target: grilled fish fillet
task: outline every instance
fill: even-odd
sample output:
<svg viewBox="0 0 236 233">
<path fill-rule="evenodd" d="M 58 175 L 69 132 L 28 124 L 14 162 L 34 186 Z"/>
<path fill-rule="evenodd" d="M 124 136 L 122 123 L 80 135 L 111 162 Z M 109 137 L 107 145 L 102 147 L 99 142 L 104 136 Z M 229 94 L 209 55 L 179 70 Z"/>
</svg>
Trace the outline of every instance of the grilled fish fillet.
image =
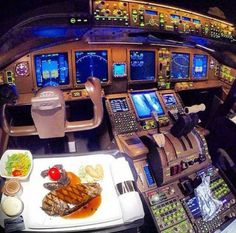
<svg viewBox="0 0 236 233">
<path fill-rule="evenodd" d="M 50 192 L 45 196 L 42 202 L 42 208 L 48 215 L 53 216 L 64 216 L 69 214 L 79 209 L 85 205 L 91 200 L 99 195 L 100 195 L 102 190 L 100 185 L 97 183 L 93 183 L 89 184 L 85 183 L 84 184 L 80 184 L 74 185 L 68 184 L 68 185 Z"/>
</svg>

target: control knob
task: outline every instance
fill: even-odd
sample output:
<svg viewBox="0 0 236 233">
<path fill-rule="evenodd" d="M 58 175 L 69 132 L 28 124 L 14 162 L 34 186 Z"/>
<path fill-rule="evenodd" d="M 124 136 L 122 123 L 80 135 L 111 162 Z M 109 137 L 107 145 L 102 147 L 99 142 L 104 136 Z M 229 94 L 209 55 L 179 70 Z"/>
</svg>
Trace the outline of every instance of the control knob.
<svg viewBox="0 0 236 233">
<path fill-rule="evenodd" d="M 236 203 L 234 202 L 236 202 L 234 198 L 230 200 L 230 202 L 232 205 Z"/>
<path fill-rule="evenodd" d="M 96 8 L 100 10 L 104 8 L 105 4 L 105 1 L 100 1 L 100 3 L 99 1 L 96 7 Z"/>
<path fill-rule="evenodd" d="M 102 9 L 101 11 L 101 15 L 106 17 L 109 16 L 110 12 L 110 10 L 108 9 Z"/>
<path fill-rule="evenodd" d="M 113 12 L 112 12 L 115 17 L 119 17 L 122 16 L 122 11 L 119 9 L 114 9 Z"/>
</svg>

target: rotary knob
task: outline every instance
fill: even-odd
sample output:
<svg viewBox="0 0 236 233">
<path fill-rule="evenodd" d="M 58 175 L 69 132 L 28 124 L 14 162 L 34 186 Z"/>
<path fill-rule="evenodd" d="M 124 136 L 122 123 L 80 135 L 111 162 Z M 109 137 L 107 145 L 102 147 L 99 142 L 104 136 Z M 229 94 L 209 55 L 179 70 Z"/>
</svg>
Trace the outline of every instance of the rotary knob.
<svg viewBox="0 0 236 233">
<path fill-rule="evenodd" d="M 101 11 L 101 15 L 106 17 L 109 16 L 110 12 L 110 10 L 108 9 L 102 9 Z"/>
<path fill-rule="evenodd" d="M 98 1 L 96 8 L 100 10 L 104 8 L 105 4 L 105 1 Z"/>
<path fill-rule="evenodd" d="M 113 10 L 113 15 L 117 17 L 123 16 L 122 15 L 122 11 L 120 9 L 117 9 Z"/>
</svg>

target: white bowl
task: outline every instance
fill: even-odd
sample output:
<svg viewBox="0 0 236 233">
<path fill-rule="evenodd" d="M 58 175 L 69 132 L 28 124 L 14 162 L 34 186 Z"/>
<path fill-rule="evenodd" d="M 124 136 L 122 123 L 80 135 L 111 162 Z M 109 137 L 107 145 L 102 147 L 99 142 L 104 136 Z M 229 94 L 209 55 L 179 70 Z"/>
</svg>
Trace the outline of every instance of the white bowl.
<svg viewBox="0 0 236 233">
<path fill-rule="evenodd" d="M 33 164 L 33 160 L 31 152 L 28 150 L 6 150 L 2 156 L 0 162 L 0 173 L 1 177 L 7 178 L 8 179 L 13 178 L 21 180 L 26 180 L 29 176 L 32 170 Z M 8 159 L 8 157 L 16 153 L 26 153 L 30 160 L 30 167 L 28 173 L 24 176 L 19 176 L 7 175 L 7 172 L 5 168 L 6 167 L 6 163 Z"/>
</svg>

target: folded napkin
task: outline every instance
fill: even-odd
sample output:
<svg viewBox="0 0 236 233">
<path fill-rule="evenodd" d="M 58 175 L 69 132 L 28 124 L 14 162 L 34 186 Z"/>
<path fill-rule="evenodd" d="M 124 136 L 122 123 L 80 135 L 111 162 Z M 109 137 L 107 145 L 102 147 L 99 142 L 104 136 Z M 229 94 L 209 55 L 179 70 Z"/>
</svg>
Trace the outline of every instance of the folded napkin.
<svg viewBox="0 0 236 233">
<path fill-rule="evenodd" d="M 132 222 L 136 220 L 144 218 L 144 212 L 142 202 L 138 193 L 135 189 L 133 174 L 132 173 L 128 162 L 123 157 L 117 159 L 111 163 L 111 171 L 114 184 L 116 188 L 121 208 L 122 212 L 123 220 L 126 223 Z"/>
</svg>

